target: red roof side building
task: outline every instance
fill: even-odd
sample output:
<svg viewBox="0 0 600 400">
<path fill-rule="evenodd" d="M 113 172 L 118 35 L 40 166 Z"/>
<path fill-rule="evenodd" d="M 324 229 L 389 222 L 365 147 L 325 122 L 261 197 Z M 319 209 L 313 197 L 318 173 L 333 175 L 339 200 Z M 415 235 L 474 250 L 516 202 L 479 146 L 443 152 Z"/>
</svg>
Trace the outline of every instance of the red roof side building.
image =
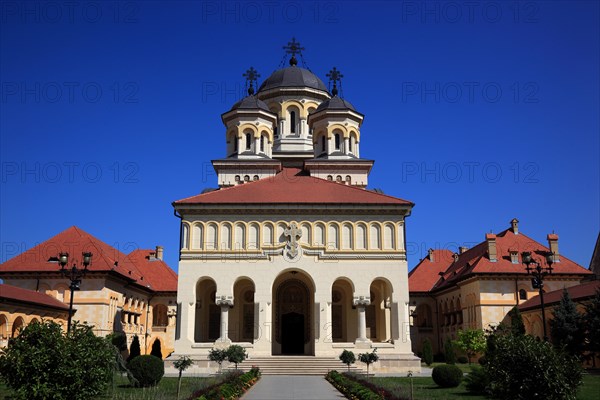
<svg viewBox="0 0 600 400">
<path fill-rule="evenodd" d="M 69 253 L 68 269 L 73 265 L 82 270 L 82 252 L 92 252 L 91 262 L 78 290 L 73 295 L 75 314 L 74 319 L 94 326 L 95 334 L 104 335 L 118 331 L 125 332 L 130 342 L 135 335 L 140 337 L 142 347 L 148 352 L 156 340 L 160 341 L 163 357 L 173 351 L 176 312 L 177 274 L 162 259 L 162 247 L 157 246 L 156 250 L 139 249 L 126 254 L 77 227 L 73 226 L 0 265 L 0 276 L 6 284 L 0 286 L 0 301 L 10 301 L 11 307 L 0 311 L 0 340 L 6 340 L 10 335 L 14 336 L 19 328 L 33 321 L 48 318 L 48 312 L 41 310 L 42 305 L 47 309 L 51 307 L 63 313 L 52 317 L 63 324 L 61 318 L 66 319 L 70 295 L 70 281 L 62 274 L 58 258 L 60 253 Z M 23 313 L 24 309 L 32 310 Z"/>
<path fill-rule="evenodd" d="M 548 245 L 543 245 L 519 231 L 518 220 L 512 219 L 510 228 L 495 234 L 491 233 L 485 234 L 483 241 L 471 248 L 460 248 L 456 253 L 446 249 L 430 250 L 428 255 L 416 265 L 409 274 L 410 305 L 412 316 L 411 332 L 414 352 L 420 351 L 424 340 L 429 339 L 432 343 L 435 351 L 440 351 L 445 340 L 456 338 L 457 331 L 461 329 L 474 328 L 483 329 L 501 322 L 513 307 L 529 300 L 537 295 L 537 289 L 532 288 L 531 277 L 522 261 L 522 252 L 530 252 L 534 261 L 539 262 L 544 268 L 551 267 L 553 274 L 546 276 L 544 283 L 547 292 L 577 285 L 593 273 L 558 252 L 558 235 L 552 234 L 547 235 Z M 547 255 L 553 253 L 551 266 L 547 262 Z"/>
</svg>

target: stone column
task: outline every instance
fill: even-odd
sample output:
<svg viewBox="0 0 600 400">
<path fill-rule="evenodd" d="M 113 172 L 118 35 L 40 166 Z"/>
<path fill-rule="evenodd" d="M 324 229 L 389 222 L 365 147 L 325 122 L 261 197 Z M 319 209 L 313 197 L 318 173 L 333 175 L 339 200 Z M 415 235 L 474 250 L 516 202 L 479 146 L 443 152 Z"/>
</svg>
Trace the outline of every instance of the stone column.
<svg viewBox="0 0 600 400">
<path fill-rule="evenodd" d="M 350 138 L 346 137 L 344 139 L 344 154 L 348 155 L 349 153 L 349 139 Z"/>
<path fill-rule="evenodd" d="M 231 343 L 231 341 L 228 337 L 228 314 L 229 308 L 233 306 L 233 300 L 232 296 L 221 296 L 217 298 L 215 303 L 221 307 L 221 309 L 220 338 L 216 341 L 224 343 Z"/>
<path fill-rule="evenodd" d="M 254 137 L 254 154 L 258 155 L 260 152 L 260 137 Z"/>
<path fill-rule="evenodd" d="M 366 336 L 366 306 L 370 304 L 370 298 L 363 296 L 355 296 L 353 301 L 358 313 L 358 336 L 355 343 L 357 346 L 357 348 L 365 348 L 360 345 L 366 345 L 366 347 L 370 347 L 371 342 Z"/>
</svg>

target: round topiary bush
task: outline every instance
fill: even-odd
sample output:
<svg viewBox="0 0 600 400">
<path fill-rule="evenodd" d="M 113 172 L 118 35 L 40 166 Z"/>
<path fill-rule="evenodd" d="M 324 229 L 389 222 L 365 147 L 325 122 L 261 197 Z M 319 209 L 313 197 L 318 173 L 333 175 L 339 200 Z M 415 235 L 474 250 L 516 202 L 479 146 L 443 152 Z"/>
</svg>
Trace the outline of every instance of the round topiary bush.
<svg viewBox="0 0 600 400">
<path fill-rule="evenodd" d="M 457 362 L 460 364 L 467 364 L 468 362 L 468 358 L 465 356 L 460 356 L 457 358 Z"/>
<path fill-rule="evenodd" d="M 460 368 L 454 365 L 446 364 L 448 365 L 441 365 L 434 367 L 432 373 L 432 377 L 434 381 L 437 385 L 441 387 L 448 388 L 457 387 L 461 382 L 463 377 L 463 373 Z"/>
<path fill-rule="evenodd" d="M 164 374 L 164 365 L 163 360 L 151 355 L 143 355 L 135 358 L 128 363 L 128 368 L 131 372 L 134 378 L 136 378 L 139 386 L 145 387 L 154 386 L 160 381 Z"/>
</svg>

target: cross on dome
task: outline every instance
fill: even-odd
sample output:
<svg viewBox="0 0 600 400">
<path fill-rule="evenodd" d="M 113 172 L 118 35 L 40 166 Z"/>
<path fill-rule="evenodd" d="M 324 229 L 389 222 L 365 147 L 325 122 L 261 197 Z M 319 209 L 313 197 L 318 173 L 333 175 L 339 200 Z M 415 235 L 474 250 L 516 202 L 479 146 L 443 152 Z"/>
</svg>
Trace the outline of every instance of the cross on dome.
<svg viewBox="0 0 600 400">
<path fill-rule="evenodd" d="M 329 79 L 329 84 L 330 86 L 332 82 L 333 84 L 333 88 L 331 91 L 332 95 L 335 96 L 338 94 L 337 86 L 337 82 L 339 82 L 341 88 L 341 78 L 343 78 L 343 76 L 339 70 L 338 71 L 336 67 L 333 67 L 326 75 Z"/>
<path fill-rule="evenodd" d="M 299 42 L 298 43 L 294 37 L 293 37 L 291 41 L 285 46 L 283 46 L 283 48 L 286 52 L 286 54 L 291 54 L 292 56 L 289 62 L 292 66 L 298 65 L 297 64 L 297 60 L 295 56 L 296 54 L 300 54 L 301 57 L 302 55 L 302 50 L 305 50 L 305 48 L 301 46 Z"/>
<path fill-rule="evenodd" d="M 246 78 L 246 85 L 248 88 L 248 94 L 253 96 L 254 92 L 254 86 L 252 85 L 257 85 L 257 80 L 260 76 L 260 75 L 257 70 L 256 70 L 251 66 L 242 76 Z"/>
</svg>

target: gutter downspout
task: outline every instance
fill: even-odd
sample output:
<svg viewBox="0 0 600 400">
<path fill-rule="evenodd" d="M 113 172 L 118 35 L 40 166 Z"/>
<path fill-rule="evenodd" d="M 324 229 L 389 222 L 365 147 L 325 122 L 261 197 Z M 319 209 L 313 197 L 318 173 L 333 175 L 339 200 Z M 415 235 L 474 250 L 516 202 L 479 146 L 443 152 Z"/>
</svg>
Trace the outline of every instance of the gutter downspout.
<svg viewBox="0 0 600 400">
<path fill-rule="evenodd" d="M 176 209 L 174 209 L 174 216 L 180 219 L 180 231 L 179 248 L 179 252 L 178 250 L 179 256 L 179 261 L 181 261 L 181 257 L 182 239 L 182 223 L 183 217 L 180 215 L 178 213 Z"/>
</svg>

